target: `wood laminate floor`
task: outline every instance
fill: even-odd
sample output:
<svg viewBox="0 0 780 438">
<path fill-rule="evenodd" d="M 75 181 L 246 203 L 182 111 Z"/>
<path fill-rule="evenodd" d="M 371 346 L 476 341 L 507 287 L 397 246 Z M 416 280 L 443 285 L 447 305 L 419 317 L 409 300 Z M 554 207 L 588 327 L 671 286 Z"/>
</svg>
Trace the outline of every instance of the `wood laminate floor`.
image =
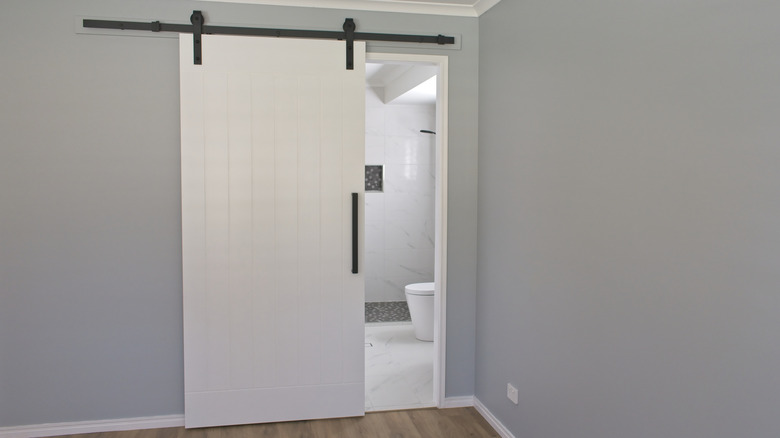
<svg viewBox="0 0 780 438">
<path fill-rule="evenodd" d="M 364 417 L 276 423 L 196 429 L 172 428 L 71 435 L 72 438 L 269 438 L 360 438 L 364 437 L 391 438 L 419 438 L 500 437 L 474 408 L 470 408 L 424 409 L 367 413 Z"/>
</svg>

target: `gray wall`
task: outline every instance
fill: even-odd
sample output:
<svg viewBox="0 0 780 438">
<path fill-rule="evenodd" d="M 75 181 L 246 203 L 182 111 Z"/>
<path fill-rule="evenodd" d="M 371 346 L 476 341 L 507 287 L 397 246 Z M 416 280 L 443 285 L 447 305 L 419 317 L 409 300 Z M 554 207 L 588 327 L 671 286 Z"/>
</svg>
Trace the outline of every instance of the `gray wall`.
<svg viewBox="0 0 780 438">
<path fill-rule="evenodd" d="M 505 0 L 480 18 L 480 131 L 476 396 L 519 438 L 780 437 L 780 146 L 780 26 L 780 2 L 756 0 L 665 0 L 647 1 Z M 505 399 L 507 381 L 519 388 L 519 407 Z"/>
<path fill-rule="evenodd" d="M 0 417 L 0 426 L 176 414 L 183 412 L 178 89 L 178 51 L 176 39 L 83 35 L 73 32 L 76 15 L 186 22 L 192 9 L 204 9 L 210 22 L 257 26 L 338 29 L 346 16 L 354 17 L 360 29 L 368 31 L 462 35 L 462 50 L 412 47 L 401 51 L 450 55 L 450 154 L 450 214 L 448 324 L 448 396 L 473 394 L 476 268 L 476 174 L 478 22 L 474 19 L 204 3 L 180 0 L 4 0 L 0 20 L 0 134 Z"/>
</svg>

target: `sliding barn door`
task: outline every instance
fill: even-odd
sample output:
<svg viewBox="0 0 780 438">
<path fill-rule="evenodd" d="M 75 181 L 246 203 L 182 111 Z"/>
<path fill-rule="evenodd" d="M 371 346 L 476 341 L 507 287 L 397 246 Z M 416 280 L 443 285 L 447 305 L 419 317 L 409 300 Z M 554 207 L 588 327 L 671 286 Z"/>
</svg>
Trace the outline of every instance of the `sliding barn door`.
<svg viewBox="0 0 780 438">
<path fill-rule="evenodd" d="M 365 44 L 355 43 L 355 70 L 345 70 L 345 42 L 203 35 L 203 65 L 193 65 L 192 35 L 180 36 L 182 203 L 184 312 L 185 426 L 194 427 L 364 415 L 364 382 L 363 275 L 352 273 L 352 192 L 363 194 Z"/>
</svg>

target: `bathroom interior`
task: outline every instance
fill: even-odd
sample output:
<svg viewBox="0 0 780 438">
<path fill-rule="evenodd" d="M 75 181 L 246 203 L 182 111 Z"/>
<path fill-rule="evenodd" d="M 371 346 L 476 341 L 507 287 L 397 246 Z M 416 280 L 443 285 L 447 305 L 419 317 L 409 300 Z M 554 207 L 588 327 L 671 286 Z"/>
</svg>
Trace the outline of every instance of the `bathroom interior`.
<svg viewBox="0 0 780 438">
<path fill-rule="evenodd" d="M 365 263 L 366 341 L 366 411 L 376 411 L 433 407 L 434 349 L 433 322 L 434 305 L 436 146 L 436 66 L 395 62 L 372 62 L 366 64 L 366 112 Z"/>
</svg>

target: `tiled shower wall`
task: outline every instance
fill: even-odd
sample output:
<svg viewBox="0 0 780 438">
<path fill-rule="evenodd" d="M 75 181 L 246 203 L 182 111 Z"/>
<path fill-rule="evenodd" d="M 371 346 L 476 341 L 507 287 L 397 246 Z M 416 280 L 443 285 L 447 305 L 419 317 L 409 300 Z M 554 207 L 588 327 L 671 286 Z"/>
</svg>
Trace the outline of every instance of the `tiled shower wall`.
<svg viewBox="0 0 780 438">
<path fill-rule="evenodd" d="M 405 300 L 404 285 L 412 283 L 433 281 L 434 267 L 434 239 L 435 135 L 420 133 L 420 129 L 435 130 L 435 105 L 402 105 L 384 104 L 372 89 L 368 88 L 366 94 L 366 165 L 384 165 L 384 191 L 380 193 L 367 192 L 365 196 L 366 242 L 365 265 L 366 291 L 366 302 Z"/>
</svg>

